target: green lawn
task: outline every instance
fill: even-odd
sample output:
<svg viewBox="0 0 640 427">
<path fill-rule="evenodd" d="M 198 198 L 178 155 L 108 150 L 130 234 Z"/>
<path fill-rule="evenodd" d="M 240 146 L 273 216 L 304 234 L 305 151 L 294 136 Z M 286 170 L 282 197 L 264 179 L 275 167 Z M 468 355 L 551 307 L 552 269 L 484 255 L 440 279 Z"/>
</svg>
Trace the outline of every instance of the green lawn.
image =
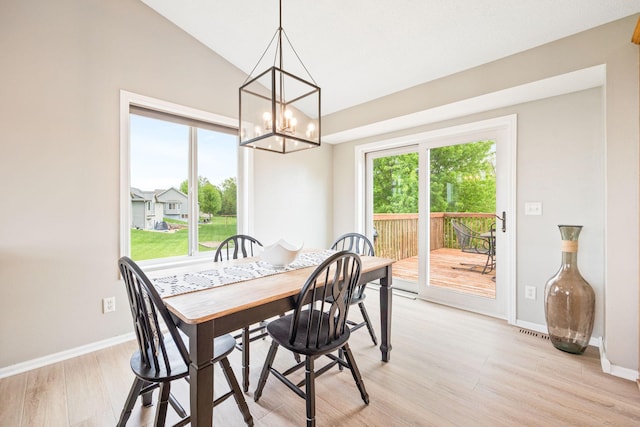
<svg viewBox="0 0 640 427">
<path fill-rule="evenodd" d="M 160 232 L 131 229 L 131 255 L 132 259 L 137 261 L 158 258 L 186 255 L 188 248 L 188 230 L 185 228 L 170 232 Z M 211 222 L 199 225 L 198 232 L 200 242 L 219 242 L 232 235 L 237 233 L 237 217 L 213 217 Z M 198 251 L 212 251 L 216 249 L 215 247 L 206 247 L 199 244 Z M 177 222 L 164 219 L 168 223 L 179 223 Z"/>
</svg>

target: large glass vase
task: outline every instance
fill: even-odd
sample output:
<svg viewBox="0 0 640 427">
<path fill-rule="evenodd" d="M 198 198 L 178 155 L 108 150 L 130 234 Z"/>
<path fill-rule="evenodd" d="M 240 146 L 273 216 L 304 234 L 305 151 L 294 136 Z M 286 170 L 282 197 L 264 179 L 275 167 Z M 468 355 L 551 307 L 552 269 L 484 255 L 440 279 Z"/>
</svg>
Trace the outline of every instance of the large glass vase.
<svg viewBox="0 0 640 427">
<path fill-rule="evenodd" d="M 578 241 L 582 226 L 568 225 L 559 225 L 562 241 L 562 261 L 559 271 L 547 281 L 545 288 L 545 314 L 550 340 L 555 347 L 563 351 L 576 354 L 582 354 L 588 346 L 594 324 L 595 304 L 595 294 L 593 289 L 590 285 L 581 275 L 577 265 Z"/>
</svg>

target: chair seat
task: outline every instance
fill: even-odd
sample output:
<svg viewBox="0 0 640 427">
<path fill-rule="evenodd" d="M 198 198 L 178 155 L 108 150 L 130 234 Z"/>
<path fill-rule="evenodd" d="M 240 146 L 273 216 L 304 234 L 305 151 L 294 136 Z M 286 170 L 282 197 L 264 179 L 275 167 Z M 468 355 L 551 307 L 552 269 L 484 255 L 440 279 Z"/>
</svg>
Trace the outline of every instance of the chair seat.
<svg viewBox="0 0 640 427">
<path fill-rule="evenodd" d="M 460 251 L 467 253 L 472 253 L 486 255 L 490 254 L 492 252 L 491 249 L 487 248 L 464 248 Z"/>
<path fill-rule="evenodd" d="M 172 381 L 176 379 L 182 378 L 188 375 L 188 368 L 174 342 L 169 336 L 165 336 L 165 342 L 169 366 L 167 366 L 162 358 L 159 359 L 159 370 L 146 364 L 143 360 L 140 349 L 131 356 L 130 365 L 132 370 L 136 376 L 149 382 L 154 382 Z"/>
<path fill-rule="evenodd" d="M 169 364 L 168 368 L 162 359 L 158 360 L 160 369 L 156 370 L 144 364 L 139 350 L 134 353 L 131 358 L 130 363 L 132 371 L 139 377 L 149 382 L 170 381 L 182 378 L 188 375 L 188 367 L 184 362 L 180 353 L 173 339 L 168 335 L 164 335 L 164 338 Z M 234 350 L 236 342 L 232 335 L 228 334 L 214 339 L 214 355 L 213 364 L 227 356 Z M 185 342 L 188 343 L 188 338 L 181 333 Z"/>
<path fill-rule="evenodd" d="M 236 341 L 232 335 L 227 334 L 222 336 L 215 338 L 214 343 L 214 355 L 213 362 L 215 363 L 227 356 L 235 349 Z"/>
<path fill-rule="evenodd" d="M 327 337 L 328 333 L 327 328 L 331 320 L 329 314 L 313 309 L 311 328 L 313 331 L 318 324 L 318 319 L 322 319 L 320 334 L 312 334 L 309 338 L 309 343 L 305 342 L 307 337 L 306 332 L 308 328 L 299 326 L 293 343 L 290 342 L 290 337 L 291 325 L 294 315 L 290 314 L 272 321 L 267 325 L 267 329 L 273 340 L 285 348 L 295 353 L 307 356 L 316 356 L 331 352 L 341 347 L 344 343 L 348 341 L 350 334 L 349 329 L 345 327 L 345 332 L 341 335 L 339 339 L 317 345 L 317 337 Z M 307 325 L 309 322 L 309 315 L 311 312 L 307 310 L 300 313 L 299 325 Z"/>
</svg>

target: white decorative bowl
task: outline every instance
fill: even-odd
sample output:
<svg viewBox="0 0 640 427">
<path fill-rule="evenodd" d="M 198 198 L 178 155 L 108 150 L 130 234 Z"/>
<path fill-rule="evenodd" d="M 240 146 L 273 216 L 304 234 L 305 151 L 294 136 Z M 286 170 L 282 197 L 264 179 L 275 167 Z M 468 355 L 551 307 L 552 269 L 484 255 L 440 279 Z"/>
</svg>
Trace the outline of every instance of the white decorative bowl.
<svg viewBox="0 0 640 427">
<path fill-rule="evenodd" d="M 297 249 L 294 245 L 281 239 L 279 241 L 271 245 L 265 246 L 261 254 L 260 255 L 263 260 L 272 265 L 278 267 L 283 267 L 293 262 L 303 247 L 302 243 Z"/>
</svg>

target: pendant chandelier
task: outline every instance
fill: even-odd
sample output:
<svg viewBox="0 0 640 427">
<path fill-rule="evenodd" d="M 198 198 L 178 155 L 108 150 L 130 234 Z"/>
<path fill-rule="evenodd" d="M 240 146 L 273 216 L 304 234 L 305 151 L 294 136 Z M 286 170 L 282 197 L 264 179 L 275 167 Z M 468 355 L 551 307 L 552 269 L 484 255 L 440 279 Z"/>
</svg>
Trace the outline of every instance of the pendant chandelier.
<svg viewBox="0 0 640 427">
<path fill-rule="evenodd" d="M 285 154 L 321 146 L 320 90 L 299 57 L 282 27 L 282 1 L 279 0 L 279 26 L 262 56 L 239 90 L 239 145 Z M 284 70 L 283 53 L 283 35 L 300 64 L 313 83 Z M 259 75 L 252 77 L 253 73 L 275 41 L 276 45 L 273 65 Z"/>
</svg>

